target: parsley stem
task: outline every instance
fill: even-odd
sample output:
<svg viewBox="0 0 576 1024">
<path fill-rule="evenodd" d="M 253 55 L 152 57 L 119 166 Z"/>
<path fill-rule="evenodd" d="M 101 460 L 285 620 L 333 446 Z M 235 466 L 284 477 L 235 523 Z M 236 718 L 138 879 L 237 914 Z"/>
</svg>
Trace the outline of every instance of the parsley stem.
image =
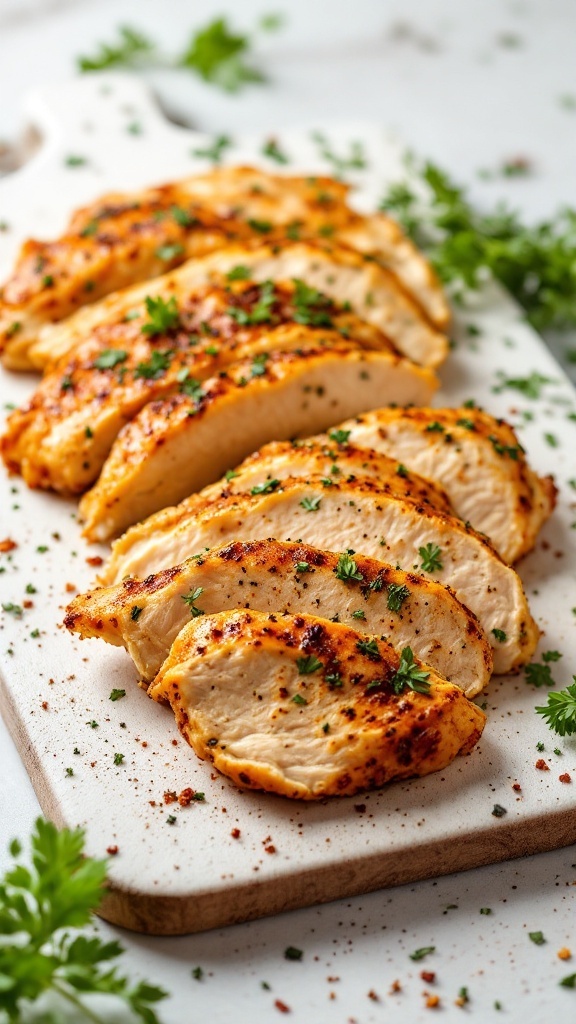
<svg viewBox="0 0 576 1024">
<path fill-rule="evenodd" d="M 51 987 L 72 1004 L 89 1020 L 96 1024 L 106 1024 L 106 1021 L 83 1004 L 65 985 L 61 985 L 57 979 L 53 978 L 51 983 Z"/>
</svg>

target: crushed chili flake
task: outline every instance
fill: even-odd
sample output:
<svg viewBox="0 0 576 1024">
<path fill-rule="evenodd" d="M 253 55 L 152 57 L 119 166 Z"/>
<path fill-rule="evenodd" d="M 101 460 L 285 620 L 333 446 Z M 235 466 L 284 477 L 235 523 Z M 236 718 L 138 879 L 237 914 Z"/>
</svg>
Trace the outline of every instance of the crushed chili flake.
<svg viewBox="0 0 576 1024">
<path fill-rule="evenodd" d="M 178 801 L 181 806 L 189 806 L 192 801 L 194 797 L 194 790 L 188 787 L 181 791 L 181 792 L 178 796 Z"/>
<path fill-rule="evenodd" d="M 550 771 L 549 766 L 543 758 L 539 758 L 535 764 L 535 767 L 540 770 L 545 771 Z"/>
<path fill-rule="evenodd" d="M 368 998 L 373 1001 L 375 1002 L 379 1002 L 380 1000 L 378 995 L 372 988 L 367 994 Z"/>
<path fill-rule="evenodd" d="M 119 848 L 118 846 L 114 844 L 107 847 L 106 850 L 107 854 L 111 855 L 115 855 L 119 853 Z"/>
<path fill-rule="evenodd" d="M 71 582 L 67 582 L 65 585 L 65 590 L 67 593 L 71 593 L 76 592 L 77 588 L 75 584 Z"/>
<path fill-rule="evenodd" d="M 240 839 L 241 832 L 239 828 L 235 828 L 231 830 L 231 834 L 232 838 L 236 839 Z"/>
<path fill-rule="evenodd" d="M 275 854 L 276 852 L 276 847 L 272 844 L 270 844 L 265 847 L 265 852 L 269 854 Z"/>
<path fill-rule="evenodd" d="M 178 740 L 173 738 L 171 742 L 173 746 L 177 746 L 178 744 Z"/>
<path fill-rule="evenodd" d="M 516 792 L 521 792 L 521 786 L 519 783 L 515 783 L 512 785 L 512 789 Z"/>
<path fill-rule="evenodd" d="M 390 989 L 389 994 L 393 994 L 398 993 L 402 991 L 402 988 L 400 983 L 399 980 L 394 980 L 391 985 Z"/>
<path fill-rule="evenodd" d="M 171 804 L 177 800 L 177 795 L 175 791 L 166 791 L 163 795 L 163 799 L 165 804 Z"/>
<path fill-rule="evenodd" d="M 43 701 L 41 705 L 41 706 L 43 710 L 48 710 L 48 703 L 47 701 Z"/>
<path fill-rule="evenodd" d="M 279 1011 L 286 1014 L 291 1012 L 290 1007 L 280 999 L 275 999 L 274 1005 Z"/>
<path fill-rule="evenodd" d="M 93 567 L 100 567 L 103 563 L 103 558 L 100 556 L 90 556 L 85 559 L 87 564 Z"/>
<path fill-rule="evenodd" d="M 432 972 L 424 970 L 419 973 L 421 978 L 421 979 L 427 983 L 433 984 L 435 982 L 436 976 L 435 972 Z"/>
<path fill-rule="evenodd" d="M 18 547 L 17 543 L 10 538 L 4 538 L 0 543 L 0 553 L 8 553 Z"/>
<path fill-rule="evenodd" d="M 34 602 L 29 599 L 25 599 L 27 600 L 23 600 L 22 604 L 25 609 L 29 609 L 34 607 Z"/>
<path fill-rule="evenodd" d="M 566 772 L 566 773 L 561 774 L 559 777 L 559 781 L 563 783 L 571 783 L 571 778 L 570 774 Z"/>
</svg>

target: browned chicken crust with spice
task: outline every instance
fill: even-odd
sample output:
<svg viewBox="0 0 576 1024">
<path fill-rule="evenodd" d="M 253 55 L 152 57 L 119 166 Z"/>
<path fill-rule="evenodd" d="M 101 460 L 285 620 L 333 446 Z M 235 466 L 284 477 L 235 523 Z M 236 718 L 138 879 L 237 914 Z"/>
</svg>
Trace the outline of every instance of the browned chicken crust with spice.
<svg viewBox="0 0 576 1024">
<path fill-rule="evenodd" d="M 74 214 L 65 234 L 52 242 L 27 241 L 22 248 L 14 271 L 0 293 L 0 343 L 6 365 L 18 370 L 44 364 L 29 351 L 44 325 L 59 321 L 83 306 L 137 282 L 150 279 L 190 259 L 238 241 L 289 234 L 290 238 L 331 237 L 382 262 L 439 328 L 444 329 L 450 316 L 440 287 L 427 262 L 391 219 L 380 213 L 367 218 L 354 213 L 346 203 L 347 187 L 332 179 L 275 176 L 252 168 L 235 167 L 215 170 L 205 175 L 135 193 L 107 195 Z"/>
<path fill-rule="evenodd" d="M 349 627 L 307 615 L 278 616 L 238 610 L 194 619 L 181 631 L 150 693 L 157 700 L 170 701 L 179 730 L 196 752 L 242 788 L 259 789 L 298 799 L 308 800 L 352 794 L 396 780 L 429 774 L 447 766 L 458 754 L 468 754 L 480 738 L 485 722 L 484 713 L 464 696 L 462 690 L 413 659 L 409 647 L 401 655 L 384 641 L 364 636 Z"/>
<path fill-rule="evenodd" d="M 252 608 L 263 612 L 306 613 L 349 624 L 362 633 L 383 635 L 398 650 L 410 645 L 416 657 L 462 688 L 469 698 L 487 686 L 492 670 L 491 647 L 475 616 L 457 600 L 449 588 L 414 573 L 406 573 L 380 561 L 357 554 L 326 552 L 308 545 L 266 540 L 250 542 L 233 542 L 142 580 L 130 579 L 110 588 L 102 588 L 77 596 L 68 607 L 65 620 L 67 628 L 85 638 L 96 637 L 127 649 L 143 681 L 152 680 L 167 656 L 172 643 L 191 617 L 240 608 Z"/>
</svg>

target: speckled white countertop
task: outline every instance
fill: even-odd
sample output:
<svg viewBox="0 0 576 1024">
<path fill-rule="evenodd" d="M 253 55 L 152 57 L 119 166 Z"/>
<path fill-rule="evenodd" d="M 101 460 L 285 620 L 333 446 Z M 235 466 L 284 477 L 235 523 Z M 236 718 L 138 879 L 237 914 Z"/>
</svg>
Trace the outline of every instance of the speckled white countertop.
<svg viewBox="0 0 576 1024">
<path fill-rule="evenodd" d="M 470 1016 L 479 1021 L 503 1020 L 541 1024 L 561 1015 L 568 1021 L 576 1017 L 576 992 L 559 987 L 558 980 L 576 968 L 575 920 L 576 846 L 561 851 L 188 938 L 152 939 L 124 934 L 126 969 L 164 985 L 173 995 L 160 1009 L 164 1024 L 192 1024 L 208 1017 L 216 1024 L 267 1024 L 282 1018 L 276 999 L 291 1008 L 287 1020 L 318 1024 L 369 1024 L 384 1021 L 421 1022 L 437 1012 L 448 1023 Z M 408 143 L 468 184 L 477 203 L 507 198 L 531 217 L 545 216 L 563 202 L 576 206 L 576 113 L 561 103 L 561 97 L 576 96 L 576 68 L 573 57 L 576 8 L 566 0 L 503 3 L 499 0 L 442 0 L 387 2 L 380 0 L 291 0 L 287 28 L 263 40 L 260 60 L 273 82 L 230 98 L 179 72 L 157 72 L 149 79 L 171 111 L 204 131 L 273 131 L 278 125 L 358 119 L 397 128 Z M 239 28 L 251 27 L 259 14 L 282 6 L 263 2 L 204 2 L 193 10 L 185 0 L 78 0 L 74 3 L 0 0 L 0 139 L 13 139 L 21 126 L 17 99 L 32 87 L 70 76 L 76 54 L 94 49 L 95 41 L 110 39 L 118 23 L 134 23 L 173 50 L 194 25 L 226 10 Z M 32 788 L 6 731 L 0 725 L 0 867 L 9 837 L 27 834 L 39 809 Z M 526 179 L 479 178 L 477 172 L 519 155 L 533 160 L 534 172 Z M 408 953 L 427 945 L 437 950 L 420 963 L 411 962 Z M 288 944 L 304 950 L 301 962 L 285 961 L 283 951 Z M 425 1009 L 424 991 L 440 995 L 440 1009 Z M 573 950 L 573 960 L 561 963 L 556 952 L 565 945 Z M 547 944 L 534 946 L 527 932 L 542 930 Z M 471 1001 L 463 1008 L 454 1004 L 463 985 Z M 434 984 L 421 979 L 420 970 L 436 972 Z M 190 971 L 200 965 L 204 980 L 196 981 Z M 402 990 L 390 994 L 396 979 Z M 100 924 L 101 932 L 118 932 Z"/>
</svg>

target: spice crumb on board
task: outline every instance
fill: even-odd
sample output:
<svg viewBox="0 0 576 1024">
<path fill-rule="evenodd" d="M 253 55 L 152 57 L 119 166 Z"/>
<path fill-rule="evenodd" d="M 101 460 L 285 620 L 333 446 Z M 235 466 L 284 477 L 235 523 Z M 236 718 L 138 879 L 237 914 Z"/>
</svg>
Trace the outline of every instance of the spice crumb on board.
<svg viewBox="0 0 576 1024">
<path fill-rule="evenodd" d="M 13 550 L 18 547 L 18 543 L 8 537 L 0 541 L 0 553 L 7 553 Z"/>
<path fill-rule="evenodd" d="M 427 992 L 424 992 L 423 995 L 425 999 L 425 1004 L 426 1008 L 440 1008 L 440 997 L 436 994 L 431 994 Z"/>
<path fill-rule="evenodd" d="M 274 1005 L 280 1012 L 286 1014 L 291 1012 L 290 1007 L 280 999 L 275 999 Z"/>
<path fill-rule="evenodd" d="M 106 853 L 111 856 L 117 855 L 119 851 L 119 849 L 118 845 L 114 844 L 112 844 L 106 848 Z"/>
<path fill-rule="evenodd" d="M 538 770 L 545 771 L 550 771 L 549 766 L 543 758 L 539 758 L 535 764 L 535 766 Z"/>
<path fill-rule="evenodd" d="M 557 955 L 558 958 L 564 961 L 570 959 L 572 955 L 570 949 L 566 947 L 562 947 L 562 948 L 558 950 Z"/>
<path fill-rule="evenodd" d="M 566 773 L 561 774 L 559 777 L 559 781 L 566 784 L 571 783 L 571 778 L 570 774 L 566 772 Z"/>
</svg>

